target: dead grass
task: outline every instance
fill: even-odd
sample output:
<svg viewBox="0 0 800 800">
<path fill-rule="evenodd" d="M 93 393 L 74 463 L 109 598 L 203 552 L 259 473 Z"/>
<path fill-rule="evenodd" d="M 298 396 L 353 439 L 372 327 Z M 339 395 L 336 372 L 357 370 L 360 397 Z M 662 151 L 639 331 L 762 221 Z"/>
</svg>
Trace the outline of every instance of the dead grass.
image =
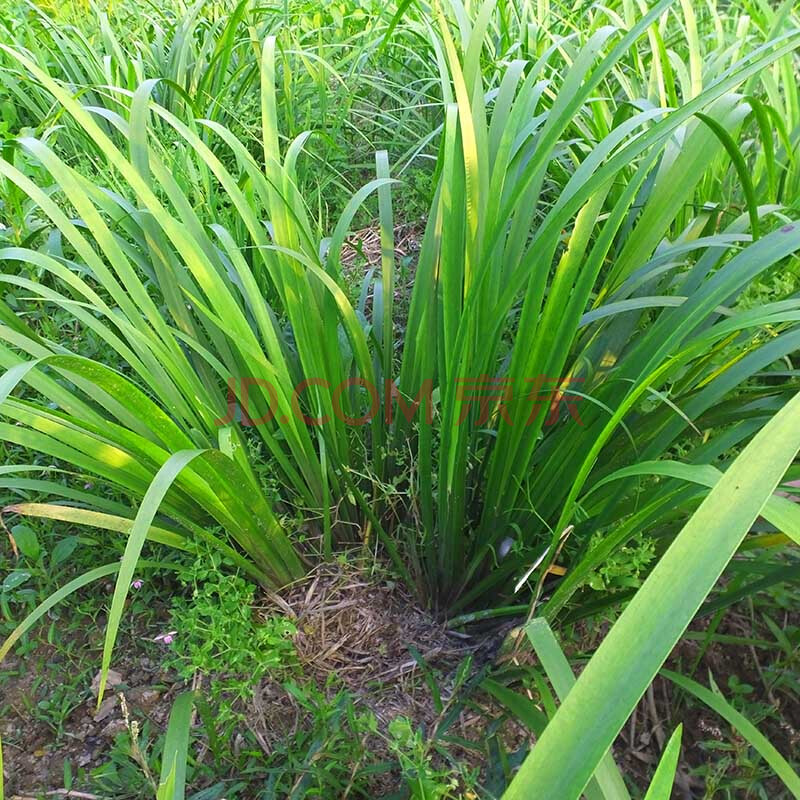
<svg viewBox="0 0 800 800">
<path fill-rule="evenodd" d="M 285 590 L 261 609 L 261 613 L 274 613 L 277 602 L 280 611 L 292 619 L 297 628 L 294 643 L 304 677 L 323 688 L 331 675 L 335 675 L 347 689 L 366 703 L 384 725 L 397 716 L 407 716 L 413 720 L 433 722 L 430 692 L 420 676 L 419 664 L 408 648 L 415 647 L 426 665 L 443 676 L 442 695 L 447 698 L 448 679 L 462 660 L 480 648 L 481 642 L 455 635 L 415 603 L 414 599 L 394 580 L 368 578 L 358 565 L 346 566 L 340 562 L 319 565 L 302 581 Z"/>
<path fill-rule="evenodd" d="M 379 734 L 369 745 L 378 760 L 391 758 L 386 745 L 386 730 L 393 719 L 406 716 L 414 727 L 431 735 L 459 698 L 453 682 L 458 668 L 465 658 L 472 657 L 472 669 L 490 660 L 497 641 L 496 630 L 489 636 L 463 636 L 447 630 L 443 623 L 424 610 L 398 582 L 369 575 L 358 562 L 320 564 L 304 580 L 267 599 L 257 612 L 266 616 L 279 612 L 290 617 L 298 629 L 294 641 L 304 680 L 312 682 L 323 691 L 334 692 L 343 685 L 363 706 L 370 709 L 377 719 Z M 249 717 L 253 733 L 266 751 L 306 722 L 304 711 L 280 685 L 267 681 L 256 691 Z M 474 692 L 447 733 L 476 744 L 474 748 L 450 746 L 451 753 L 467 766 L 481 767 L 484 762 L 483 743 L 486 727 L 503 713 L 492 699 L 480 692 Z M 527 731 L 511 719 L 502 724 L 502 736 L 512 750 L 530 737 Z M 437 711 L 423 670 L 434 678 L 445 710 Z M 423 666 L 410 654 L 412 646 L 419 653 Z M 330 677 L 337 676 L 332 687 Z"/>
<path fill-rule="evenodd" d="M 355 269 L 359 262 L 365 262 L 370 267 L 380 266 L 381 254 L 380 227 L 377 222 L 369 226 L 353 232 L 348 236 L 342 249 L 341 262 L 343 267 L 346 271 Z M 396 224 L 394 230 L 394 251 L 396 260 L 419 252 L 424 224 L 420 219 Z"/>
</svg>

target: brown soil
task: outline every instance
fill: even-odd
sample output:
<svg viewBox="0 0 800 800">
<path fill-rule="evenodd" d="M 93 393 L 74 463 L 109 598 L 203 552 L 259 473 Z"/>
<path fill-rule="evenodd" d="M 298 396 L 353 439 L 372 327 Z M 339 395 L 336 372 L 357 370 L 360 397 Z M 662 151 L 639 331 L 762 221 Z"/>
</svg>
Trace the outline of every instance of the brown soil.
<svg viewBox="0 0 800 800">
<path fill-rule="evenodd" d="M 485 648 L 498 638 L 467 637 L 453 633 L 419 607 L 397 582 L 366 577 L 359 565 L 321 564 L 300 582 L 276 594 L 269 594 L 255 610 L 256 615 L 285 614 L 293 620 L 298 631 L 294 642 L 304 678 L 331 695 L 342 685 L 375 714 L 380 734 L 369 744 L 376 761 L 391 760 L 386 734 L 389 723 L 398 716 L 408 717 L 414 727 L 433 732 L 443 715 L 435 710 L 418 661 L 410 654 L 409 645 L 417 649 L 424 668 L 434 674 L 446 712 L 454 698 L 452 678 L 459 664 L 470 655 L 477 662 L 486 661 Z M 46 724 L 33 722 L 24 709 L 34 696 L 31 689 L 35 677 L 19 659 L 10 659 L 3 665 L 10 673 L 20 673 L 5 682 L 2 703 L 13 711 L 0 729 L 4 746 L 7 795 L 12 800 L 30 799 L 36 792 L 56 792 L 63 787 L 63 761 L 90 769 L 106 762 L 114 737 L 127 731 L 118 694 L 123 693 L 133 718 L 149 720 L 156 731 L 165 729 L 173 698 L 184 686 L 160 670 L 158 664 L 141 654 L 141 637 L 130 636 L 117 642 L 113 673 L 100 714 L 96 715 L 96 694 L 86 685 L 85 698 L 69 717 L 60 738 Z M 267 679 L 254 689 L 253 701 L 244 709 L 246 724 L 267 755 L 298 726 L 309 724 L 307 714 L 280 684 Z M 479 767 L 482 733 L 490 717 L 501 713 L 489 698 L 481 698 L 461 713 L 449 732 L 477 744 L 475 749 L 458 747 L 453 752 L 462 762 Z M 509 746 L 517 748 L 529 734 L 511 719 L 502 726 Z M 388 773 L 375 784 L 376 797 L 399 788 L 400 775 Z M 33 664 L 39 659 L 60 659 L 60 653 L 43 643 L 35 654 L 26 655 L 25 663 Z M 86 657 L 99 664 L 97 647 Z M 336 685 L 330 685 L 330 675 L 340 678 Z"/>
<path fill-rule="evenodd" d="M 74 668 L 58 651 L 44 643 L 23 659 L 9 655 L 2 665 L 3 672 L 11 677 L 3 682 L 0 706 L 7 710 L 0 724 L 7 798 L 20 800 L 43 791 L 55 793 L 64 786 L 64 760 L 69 761 L 73 769 L 80 767 L 90 770 L 105 762 L 115 737 L 126 731 L 120 697 L 124 696 L 131 716 L 141 721 L 148 719 L 157 731 L 165 728 L 174 695 L 181 687 L 162 672 L 157 662 L 143 654 L 133 639 L 125 638 L 118 644 L 105 698 L 98 710 L 96 700 L 98 673 L 91 685 L 77 686 L 81 703 L 69 714 L 60 737 L 46 722 L 33 718 L 27 707 L 37 702 L 38 695 L 32 690 L 38 675 L 29 667 L 41 659 L 60 662 L 67 673 Z M 99 665 L 99 652 L 94 648 L 86 658 Z"/>
<path fill-rule="evenodd" d="M 703 795 L 703 781 L 690 774 L 691 770 L 704 765 L 711 765 L 718 756 L 702 745 L 707 741 L 734 742 L 744 746 L 744 740 L 713 711 L 693 701 L 688 708 L 678 688 L 665 678 L 658 676 L 621 733 L 615 748 L 621 768 L 641 785 L 646 785 L 659 758 L 665 741 L 679 723 L 683 723 L 681 755 L 673 800 L 688 800 Z M 764 673 L 776 655 L 776 649 L 759 649 L 749 645 L 713 645 L 703 652 L 693 679 L 708 687 L 710 675 L 729 700 L 728 680 L 732 675 L 755 689 L 748 699 L 752 703 L 762 702 L 775 710 L 764 719 L 756 722 L 759 729 L 784 757 L 796 766 L 800 758 L 800 701 L 795 694 L 769 691 Z M 743 604 L 729 609 L 717 630 L 718 634 L 749 638 L 773 639 L 769 632 L 755 630 Z M 696 662 L 703 643 L 694 639 L 683 638 L 678 644 L 665 665 L 674 671 L 686 674 Z M 765 782 L 770 800 L 781 800 L 792 796 L 778 778 L 769 778 Z M 692 623 L 690 630 L 699 632 L 708 630 L 709 618 Z M 783 619 L 783 626 L 800 623 L 800 612 L 796 612 Z"/>
<path fill-rule="evenodd" d="M 445 706 L 454 699 L 453 679 L 459 665 L 469 656 L 475 666 L 492 659 L 499 643 L 496 626 L 490 636 L 457 636 L 419 607 L 397 582 L 367 576 L 356 566 L 329 564 L 316 568 L 301 582 L 265 599 L 256 614 L 284 613 L 293 619 L 298 631 L 295 645 L 305 678 L 327 692 L 331 673 L 373 712 L 383 733 L 391 720 L 402 715 L 431 733 L 443 716 L 434 709 L 424 672 L 432 670 Z M 37 676 L 24 665 L 61 656 L 45 643 L 22 661 L 10 657 L 3 667 L 12 677 L 4 682 L 0 705 L 11 710 L 0 725 L 4 748 L 7 798 L 28 798 L 38 791 L 56 793 L 63 785 L 63 759 L 89 769 L 105 761 L 114 738 L 126 729 L 118 697 L 123 693 L 135 717 L 149 720 L 157 731 L 164 729 L 173 697 L 183 687 L 161 671 L 157 661 L 142 654 L 141 636 L 129 633 L 118 645 L 114 665 L 118 673 L 99 716 L 90 686 L 80 704 L 70 715 L 62 735 L 57 738 L 51 728 L 32 719 L 25 706 L 36 701 L 31 689 Z M 730 728 L 713 713 L 684 702 L 670 682 L 659 677 L 640 703 L 613 748 L 622 772 L 646 786 L 668 737 L 679 721 L 684 723 L 682 755 L 674 798 L 684 800 L 703 796 L 703 785 L 689 771 L 718 757 L 701 747 L 703 740 L 730 739 Z M 730 674 L 753 686 L 758 700 L 775 706 L 777 712 L 758 725 L 782 754 L 797 762 L 800 739 L 800 707 L 795 696 L 769 693 L 762 675 L 777 651 L 736 645 L 716 645 L 705 651 L 694 678 L 706 684 L 709 670 L 723 690 Z M 267 681 L 255 689 L 253 702 L 247 709 L 248 726 L 266 753 L 294 728 L 307 724 L 303 712 L 279 684 Z M 462 739 L 481 744 L 487 724 L 503 714 L 493 701 L 476 691 L 450 731 Z M 717 633 L 761 637 L 746 614 L 735 607 L 727 613 Z M 698 654 L 701 642 L 684 638 L 672 654 L 667 665 L 685 672 Z M 529 734 L 510 719 L 501 733 L 510 751 L 529 740 Z M 608 625 L 587 626 L 576 647 L 584 653 L 597 645 Z M 453 754 L 471 766 L 481 766 L 479 749 L 463 748 Z M 787 796 L 778 780 L 768 783 L 770 800 Z M 375 789 L 375 797 L 397 786 L 397 774 Z M 383 736 L 375 740 L 376 757 L 388 759 Z M 409 652 L 410 644 L 420 653 L 424 668 Z M 693 631 L 706 630 L 707 620 L 692 624 Z M 86 658 L 100 662 L 96 644 Z M 788 622 L 799 624 L 797 613 Z"/>
<path fill-rule="evenodd" d="M 277 608 L 292 619 L 298 631 L 293 642 L 305 677 L 325 691 L 332 674 L 375 715 L 381 735 L 370 741 L 370 749 L 377 761 L 392 759 L 385 740 L 389 723 L 398 717 L 407 717 L 415 727 L 432 733 L 457 698 L 453 680 L 460 664 L 469 657 L 474 665 L 485 660 L 485 652 L 496 642 L 497 636 L 464 636 L 452 632 L 424 610 L 396 581 L 368 578 L 358 565 L 322 564 L 296 585 L 268 598 L 259 613 L 274 614 Z M 279 739 L 302 723 L 303 713 L 281 687 L 268 683 L 260 687 L 248 716 L 250 727 L 267 753 Z M 482 763 L 480 752 L 486 726 L 502 712 L 490 698 L 482 696 L 462 710 L 449 733 L 475 743 L 475 748 L 450 748 L 460 762 L 478 769 Z M 500 731 L 509 749 L 517 749 L 528 737 L 528 732 L 513 720 L 507 720 Z M 399 774 L 390 774 L 372 789 L 377 797 L 399 788 Z M 433 675 L 445 710 L 437 714 L 423 670 Z M 287 701 L 293 708 L 293 714 L 286 716 Z M 418 658 L 413 657 L 408 647 L 416 648 Z"/>
</svg>

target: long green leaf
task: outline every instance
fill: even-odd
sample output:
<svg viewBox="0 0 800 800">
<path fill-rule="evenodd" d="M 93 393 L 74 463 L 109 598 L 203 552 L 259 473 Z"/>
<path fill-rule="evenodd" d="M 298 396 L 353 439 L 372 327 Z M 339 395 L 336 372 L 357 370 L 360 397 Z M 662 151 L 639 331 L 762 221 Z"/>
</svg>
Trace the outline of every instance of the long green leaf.
<svg viewBox="0 0 800 800">
<path fill-rule="evenodd" d="M 184 692 L 175 699 L 171 710 L 163 747 L 161 772 L 157 796 L 157 800 L 184 800 L 185 794 L 186 770 L 189 744 L 191 720 L 194 697 L 193 692 Z"/>
<path fill-rule="evenodd" d="M 765 760 L 789 790 L 795 798 L 800 798 L 800 777 L 788 762 L 758 729 L 729 703 L 718 690 L 712 691 L 693 680 L 668 669 L 662 669 L 660 673 L 678 686 L 692 694 L 731 724 Z"/>
<path fill-rule="evenodd" d="M 521 800 L 532 797 L 556 800 L 576 800 L 635 706 L 711 589 L 800 449 L 800 395 L 796 396 L 768 423 L 739 456 L 689 520 L 597 650 L 505 794 L 506 800 Z"/>
<path fill-rule="evenodd" d="M 644 800 L 670 800 L 679 758 L 682 733 L 682 725 L 678 725 L 668 741 L 644 798 Z"/>
<path fill-rule="evenodd" d="M 532 621 L 525 630 L 555 690 L 562 704 L 575 684 L 574 674 L 547 621 L 541 617 Z M 593 777 L 586 789 L 588 799 L 598 797 L 607 800 L 629 800 L 630 796 L 610 750 L 602 758 L 596 769 Z"/>
<path fill-rule="evenodd" d="M 82 574 L 54 592 L 27 615 L 11 633 L 0 646 L 0 663 L 17 641 L 40 619 L 51 609 L 77 590 L 95 581 L 119 571 L 121 563 L 114 563 L 99 567 Z M 177 565 L 167 563 L 140 561 L 138 565 L 139 569 L 156 568 L 177 569 Z"/>
<path fill-rule="evenodd" d="M 123 554 L 109 612 L 102 657 L 98 695 L 98 708 L 102 700 L 111 663 L 111 657 L 129 589 L 145 539 L 164 496 L 181 471 L 194 459 L 203 454 L 203 450 L 186 450 L 173 454 L 159 470 L 144 496 L 130 532 L 124 554 Z"/>
</svg>

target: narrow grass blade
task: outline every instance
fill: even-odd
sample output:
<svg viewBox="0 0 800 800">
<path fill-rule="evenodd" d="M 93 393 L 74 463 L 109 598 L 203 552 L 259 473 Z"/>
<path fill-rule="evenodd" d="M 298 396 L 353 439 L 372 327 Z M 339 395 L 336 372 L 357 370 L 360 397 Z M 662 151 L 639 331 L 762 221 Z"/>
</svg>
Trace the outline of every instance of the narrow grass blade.
<svg viewBox="0 0 800 800">
<path fill-rule="evenodd" d="M 71 594 L 81 588 L 95 581 L 119 571 L 120 563 L 115 563 L 98 567 L 83 574 L 74 579 L 56 591 L 29 613 L 9 635 L 0 646 L 0 663 L 17 641 L 40 619 L 49 611 Z M 159 562 L 139 561 L 138 569 L 155 568 L 177 569 L 177 565 Z"/>
<path fill-rule="evenodd" d="M 670 800 L 679 757 L 682 734 L 682 725 L 679 725 L 674 731 L 667 744 L 646 794 L 643 800 Z"/>
<path fill-rule="evenodd" d="M 800 449 L 800 394 L 784 406 L 740 454 L 681 531 L 599 647 L 506 792 L 505 800 L 522 800 L 533 796 L 545 800 L 576 800 L 637 703 L 730 560 Z"/>
<path fill-rule="evenodd" d="M 70 506 L 46 503 L 22 503 L 7 506 L 3 509 L 3 513 L 14 513 L 26 516 L 58 520 L 121 533 L 130 534 L 134 521 L 118 516 Z M 178 549 L 185 550 L 190 549 L 184 537 L 176 533 L 152 524 L 146 532 L 147 539 Z"/>
<path fill-rule="evenodd" d="M 675 684 L 696 697 L 721 716 L 741 734 L 748 742 L 765 760 L 789 790 L 795 798 L 800 798 L 800 777 L 788 762 L 756 727 L 739 712 L 718 691 L 712 691 L 692 679 L 664 668 L 660 673 Z"/>
<path fill-rule="evenodd" d="M 532 621 L 526 628 L 526 632 L 555 690 L 562 704 L 576 683 L 573 672 L 547 621 L 541 617 Z M 621 774 L 609 750 L 603 757 L 596 769 L 593 777 L 586 789 L 587 798 L 598 797 L 608 800 L 629 800 L 630 797 Z"/>
<path fill-rule="evenodd" d="M 725 148 L 736 169 L 747 203 L 753 237 L 755 239 L 759 239 L 759 223 L 758 204 L 749 169 L 742 153 L 732 136 L 716 119 L 702 113 L 696 115 L 713 131 Z"/>
<path fill-rule="evenodd" d="M 130 533 L 128 541 L 121 562 L 109 613 L 102 658 L 100 679 L 98 691 L 98 708 L 102 700 L 110 665 L 112 652 L 128 593 L 145 539 L 162 500 L 180 472 L 191 461 L 202 454 L 203 450 L 184 450 L 175 454 L 166 461 L 154 478 L 143 499 Z"/>
<path fill-rule="evenodd" d="M 185 792 L 186 764 L 188 753 L 192 710 L 194 697 L 193 692 L 184 692 L 176 698 L 171 710 L 165 738 L 157 800 L 184 800 Z"/>
<path fill-rule="evenodd" d="M 519 720 L 523 724 L 539 737 L 547 725 L 547 716 L 537 708 L 531 700 L 517 692 L 487 677 L 481 684 L 481 688 L 491 695 Z"/>
</svg>

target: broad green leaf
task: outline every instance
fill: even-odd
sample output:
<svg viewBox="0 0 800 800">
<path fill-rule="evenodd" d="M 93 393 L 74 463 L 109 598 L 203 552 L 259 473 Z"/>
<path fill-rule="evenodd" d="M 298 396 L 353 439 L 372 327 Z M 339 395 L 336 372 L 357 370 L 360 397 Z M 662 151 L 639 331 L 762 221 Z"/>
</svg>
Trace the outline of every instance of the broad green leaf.
<svg viewBox="0 0 800 800">
<path fill-rule="evenodd" d="M 35 532 L 28 526 L 21 524 L 11 527 L 11 533 L 16 544 L 20 552 L 29 560 L 35 562 L 41 552 L 41 548 Z"/>
</svg>

